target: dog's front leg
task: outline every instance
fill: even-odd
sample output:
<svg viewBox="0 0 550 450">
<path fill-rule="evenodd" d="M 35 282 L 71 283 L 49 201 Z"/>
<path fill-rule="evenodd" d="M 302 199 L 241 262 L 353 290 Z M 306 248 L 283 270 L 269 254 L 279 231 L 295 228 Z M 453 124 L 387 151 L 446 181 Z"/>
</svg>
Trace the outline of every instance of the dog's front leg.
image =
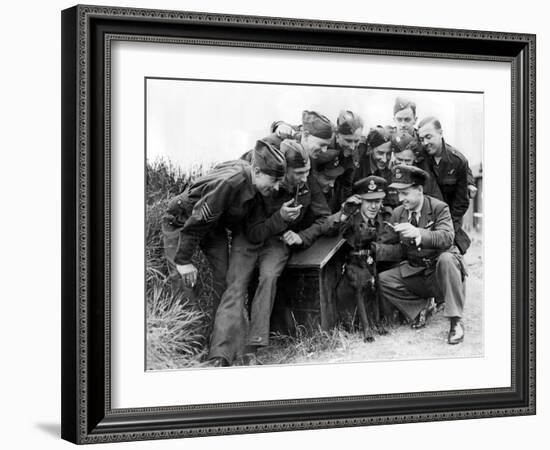
<svg viewBox="0 0 550 450">
<path fill-rule="evenodd" d="M 357 306 L 361 320 L 363 331 L 364 338 L 364 342 L 373 342 L 374 338 L 371 327 L 369 323 L 368 316 L 366 308 L 366 300 L 363 295 L 364 293 L 363 289 L 355 289 L 356 300 Z"/>
</svg>

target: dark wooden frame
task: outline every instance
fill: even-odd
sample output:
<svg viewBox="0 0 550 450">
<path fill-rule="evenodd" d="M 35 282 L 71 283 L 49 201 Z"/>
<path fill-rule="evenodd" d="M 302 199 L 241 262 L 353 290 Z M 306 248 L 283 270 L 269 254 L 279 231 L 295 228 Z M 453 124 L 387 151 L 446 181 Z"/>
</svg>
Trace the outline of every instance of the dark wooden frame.
<svg viewBox="0 0 550 450">
<path fill-rule="evenodd" d="M 535 35 L 365 24 L 88 6 L 76 6 L 62 12 L 62 437 L 76 443 L 87 443 L 288 430 L 535 414 Z M 508 388 L 313 399 L 292 399 L 286 401 L 113 410 L 110 401 L 110 321 L 110 271 L 109 262 L 110 172 L 109 109 L 110 42 L 117 39 L 302 50 L 499 61 L 510 62 L 512 69 L 512 307 L 512 385 Z"/>
</svg>

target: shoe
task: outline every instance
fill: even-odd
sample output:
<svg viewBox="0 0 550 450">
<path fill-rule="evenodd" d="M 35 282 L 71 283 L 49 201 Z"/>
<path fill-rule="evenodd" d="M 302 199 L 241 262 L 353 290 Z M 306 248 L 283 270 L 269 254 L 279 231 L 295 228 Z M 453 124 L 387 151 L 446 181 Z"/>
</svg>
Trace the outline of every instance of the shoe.
<svg viewBox="0 0 550 450">
<path fill-rule="evenodd" d="M 464 327 L 462 321 L 458 318 L 451 318 L 451 322 L 450 329 L 448 336 L 448 344 L 454 345 L 460 343 L 464 340 L 464 333 L 465 335 Z"/>
<path fill-rule="evenodd" d="M 416 329 L 420 329 L 425 327 L 427 323 L 427 320 L 429 313 L 427 308 L 423 308 L 419 313 L 415 320 L 411 325 L 411 328 Z"/>
<path fill-rule="evenodd" d="M 437 306 L 433 297 L 428 299 L 428 305 L 422 309 L 411 326 L 414 329 L 419 329 L 423 328 L 427 325 L 427 321 L 436 311 Z"/>
<path fill-rule="evenodd" d="M 221 357 L 213 357 L 208 360 L 207 365 L 211 367 L 226 367 L 230 366 L 230 363 L 225 358 Z"/>
</svg>

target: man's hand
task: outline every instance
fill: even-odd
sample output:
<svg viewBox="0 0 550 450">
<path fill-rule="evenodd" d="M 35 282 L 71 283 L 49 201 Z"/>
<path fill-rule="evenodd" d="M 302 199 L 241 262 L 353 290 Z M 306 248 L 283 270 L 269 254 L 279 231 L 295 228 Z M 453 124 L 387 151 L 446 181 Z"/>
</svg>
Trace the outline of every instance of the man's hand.
<svg viewBox="0 0 550 450">
<path fill-rule="evenodd" d="M 287 231 L 282 236 L 285 243 L 290 246 L 293 245 L 299 245 L 303 244 L 303 241 L 300 236 L 296 233 L 292 231 Z"/>
<path fill-rule="evenodd" d="M 194 287 L 196 283 L 198 271 L 196 267 L 192 264 L 187 264 L 183 265 L 176 265 L 177 270 L 183 278 L 184 285 L 187 287 Z"/>
<path fill-rule="evenodd" d="M 295 207 L 289 206 L 295 201 L 292 199 L 282 204 L 280 209 L 280 213 L 284 221 L 289 222 L 295 220 L 299 217 L 301 209 L 303 205 L 299 205 Z"/>
<path fill-rule="evenodd" d="M 474 185 L 468 185 L 468 195 L 470 199 L 474 199 L 476 197 L 478 190 Z"/>
<path fill-rule="evenodd" d="M 295 132 L 291 125 L 288 124 L 284 122 L 280 122 L 277 126 L 275 130 L 275 133 L 279 138 L 284 139 L 292 138 L 294 136 Z"/>
<path fill-rule="evenodd" d="M 341 221 L 344 221 L 360 207 L 362 203 L 362 198 L 357 195 L 352 195 L 342 204 L 341 213 L 342 211 L 341 217 Z"/>
<path fill-rule="evenodd" d="M 394 231 L 400 233 L 401 237 L 406 239 L 415 240 L 418 242 L 421 236 L 420 233 L 420 229 L 407 222 L 403 223 L 399 223 L 394 226 Z"/>
</svg>

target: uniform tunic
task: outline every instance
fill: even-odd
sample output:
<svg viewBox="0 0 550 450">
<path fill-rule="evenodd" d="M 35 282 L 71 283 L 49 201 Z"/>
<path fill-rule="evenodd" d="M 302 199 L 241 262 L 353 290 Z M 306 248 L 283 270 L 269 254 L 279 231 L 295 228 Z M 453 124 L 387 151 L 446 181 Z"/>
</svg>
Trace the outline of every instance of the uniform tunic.
<svg viewBox="0 0 550 450">
<path fill-rule="evenodd" d="M 448 204 L 455 229 L 461 224 L 463 215 L 465 214 L 469 206 L 468 181 L 469 164 L 465 156 L 453 147 L 447 144 L 442 140 L 443 150 L 438 164 L 433 156 L 427 156 L 426 161 L 430 170 L 434 175 L 443 195 L 443 200 Z"/>
<path fill-rule="evenodd" d="M 227 288 L 223 295 L 216 315 L 210 348 L 209 358 L 222 357 L 230 362 L 243 351 L 245 345 L 266 346 L 269 341 L 269 324 L 275 298 L 278 279 L 283 270 L 290 255 L 291 248 L 281 240 L 281 235 L 288 230 L 294 230 L 303 240 L 302 248 L 311 245 L 315 239 L 325 232 L 327 226 L 327 218 L 330 213 L 323 194 L 316 180 L 310 175 L 307 182 L 298 190 L 298 202 L 303 206 L 299 217 L 291 222 L 285 222 L 279 212 L 283 203 L 295 197 L 296 191 L 283 183 L 278 192 L 271 197 L 264 197 L 254 205 L 246 219 L 243 231 L 234 237 L 227 276 Z M 256 265 L 259 269 L 258 285 L 251 303 L 250 323 L 247 318 L 246 307 L 247 290 Z"/>
<path fill-rule="evenodd" d="M 465 299 L 465 286 L 464 277 L 466 273 L 462 258 L 453 243 L 454 229 L 448 206 L 443 202 L 425 195 L 417 224 L 421 234 L 420 246 L 412 242 L 403 242 L 398 234 L 388 226 L 377 245 L 377 259 L 386 260 L 402 260 L 397 266 L 379 274 L 379 280 L 381 292 L 385 300 L 395 305 L 410 321 L 414 320 L 422 308 L 426 306 L 426 298 L 436 297 L 436 301 L 445 303 L 445 317 L 461 317 Z M 392 212 L 391 224 L 409 222 L 409 211 L 400 206 Z"/>
<path fill-rule="evenodd" d="M 241 227 L 243 219 L 254 202 L 257 192 L 251 181 L 251 165 L 243 161 L 231 161 L 219 165 L 186 188 L 184 192 L 170 201 L 162 220 L 165 254 L 170 267 L 172 279 L 177 280 L 181 278 L 174 266 L 189 264 L 197 245 L 202 248 L 213 269 L 214 281 L 214 289 L 219 299 L 224 289 L 228 258 L 228 242 L 226 228 L 235 231 Z"/>
<path fill-rule="evenodd" d="M 463 217 L 467 210 L 470 204 L 470 199 L 468 189 L 468 185 L 473 183 L 473 177 L 467 160 L 463 154 L 443 140 L 442 141 L 443 150 L 438 164 L 433 156 L 425 155 L 425 163 L 428 167 L 428 171 L 433 174 L 442 194 L 444 201 L 448 204 L 454 227 L 455 235 L 455 242 L 462 253 L 465 253 L 470 244 L 470 240 L 462 228 Z"/>
<path fill-rule="evenodd" d="M 376 217 L 372 220 L 364 218 L 360 211 L 358 211 L 344 222 L 340 224 L 340 231 L 343 237 L 346 241 L 350 250 L 346 262 L 345 276 L 340 280 L 336 290 L 340 320 L 348 322 L 356 315 L 350 316 L 345 315 L 355 310 L 356 304 L 355 289 L 366 284 L 375 274 L 369 272 L 364 263 L 358 264 L 357 257 L 352 253 L 363 250 L 369 250 L 371 242 L 375 242 L 379 240 L 383 232 L 387 226 L 383 223 L 391 218 L 391 208 L 383 207 Z M 376 261 L 376 268 L 378 272 L 390 266 L 386 263 L 381 261 Z M 365 255 L 360 258 L 366 258 L 369 256 Z"/>
</svg>

